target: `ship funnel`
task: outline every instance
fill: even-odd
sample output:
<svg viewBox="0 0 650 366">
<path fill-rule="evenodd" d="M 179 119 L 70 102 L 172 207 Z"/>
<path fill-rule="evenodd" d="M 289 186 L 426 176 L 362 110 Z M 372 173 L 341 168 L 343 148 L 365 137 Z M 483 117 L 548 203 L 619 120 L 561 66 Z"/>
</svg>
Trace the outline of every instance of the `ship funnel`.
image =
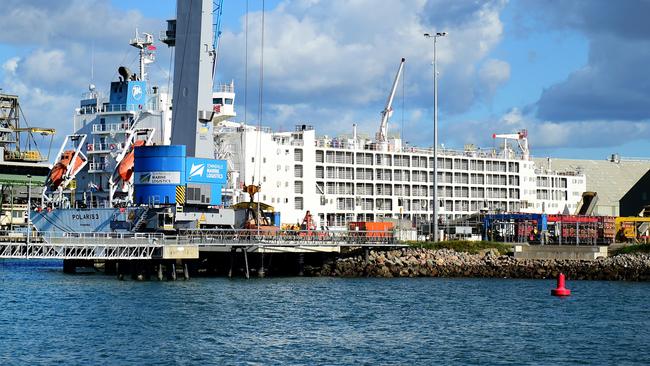
<svg viewBox="0 0 650 366">
<path fill-rule="evenodd" d="M 131 73 L 130 69 L 129 69 L 125 66 L 120 66 L 118 69 L 118 73 L 124 80 L 125 81 L 129 81 L 134 80 L 136 79 L 136 75 Z"/>
</svg>

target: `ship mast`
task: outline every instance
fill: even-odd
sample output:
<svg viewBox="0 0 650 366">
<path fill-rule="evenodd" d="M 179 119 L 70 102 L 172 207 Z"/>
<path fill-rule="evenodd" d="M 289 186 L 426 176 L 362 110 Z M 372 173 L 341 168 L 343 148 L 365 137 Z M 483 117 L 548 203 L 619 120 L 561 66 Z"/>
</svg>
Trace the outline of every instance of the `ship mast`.
<svg viewBox="0 0 650 366">
<path fill-rule="evenodd" d="M 154 40 L 153 35 L 148 33 L 143 33 L 141 38 L 136 28 L 135 38 L 130 40 L 130 45 L 140 50 L 139 54 L 140 58 L 139 67 L 139 80 L 147 80 L 146 65 L 155 62 L 155 52 L 156 48 L 153 44 Z"/>
</svg>

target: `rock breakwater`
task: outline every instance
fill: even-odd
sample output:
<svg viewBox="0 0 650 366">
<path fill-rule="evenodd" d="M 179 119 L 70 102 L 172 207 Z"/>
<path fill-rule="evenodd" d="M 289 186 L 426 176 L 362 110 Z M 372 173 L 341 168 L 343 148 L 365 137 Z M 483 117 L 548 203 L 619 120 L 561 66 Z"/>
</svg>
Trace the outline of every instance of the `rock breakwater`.
<svg viewBox="0 0 650 366">
<path fill-rule="evenodd" d="M 326 262 L 322 267 L 310 269 L 307 274 L 317 276 L 360 277 L 476 277 L 503 278 L 524 278 L 539 279 L 554 278 L 561 272 L 574 280 L 615 280 L 646 281 L 650 280 L 650 254 L 627 254 L 590 261 L 568 260 L 549 260 L 517 259 L 511 256 L 501 255 L 495 250 L 485 250 L 478 254 L 461 253 L 447 249 L 436 250 L 417 248 L 406 248 L 392 251 L 371 251 L 366 255 L 358 255 Z"/>
</svg>

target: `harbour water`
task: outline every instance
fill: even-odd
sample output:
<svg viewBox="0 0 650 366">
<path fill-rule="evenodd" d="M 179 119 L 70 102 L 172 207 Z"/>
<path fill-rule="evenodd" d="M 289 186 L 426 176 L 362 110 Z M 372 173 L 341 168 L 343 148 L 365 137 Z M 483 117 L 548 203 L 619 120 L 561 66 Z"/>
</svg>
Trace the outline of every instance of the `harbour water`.
<svg viewBox="0 0 650 366">
<path fill-rule="evenodd" d="M 565 299 L 549 296 L 554 280 L 475 279 L 277 278 L 255 279 L 194 278 L 189 281 L 163 282 L 118 281 L 112 275 L 63 275 L 60 262 L 12 261 L 0 261 L 0 364 L 135 364 L 494 364 L 650 364 L 650 352 L 647 347 L 650 331 L 650 283 L 590 281 L 568 281 L 573 295 Z"/>
</svg>

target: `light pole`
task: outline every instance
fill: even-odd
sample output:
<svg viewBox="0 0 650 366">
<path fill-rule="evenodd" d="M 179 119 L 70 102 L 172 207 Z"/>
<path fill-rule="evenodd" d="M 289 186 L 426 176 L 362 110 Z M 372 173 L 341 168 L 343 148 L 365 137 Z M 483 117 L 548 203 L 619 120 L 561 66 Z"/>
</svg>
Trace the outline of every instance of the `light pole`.
<svg viewBox="0 0 650 366">
<path fill-rule="evenodd" d="M 27 214 L 27 238 L 26 243 L 27 245 L 26 256 L 29 256 L 29 249 L 31 238 L 31 195 L 32 177 L 29 173 L 27 176 L 28 180 L 29 178 L 28 189 L 28 193 Z"/>
<path fill-rule="evenodd" d="M 437 168 L 438 164 L 437 159 L 438 131 L 438 108 L 437 103 L 438 99 L 437 84 L 437 67 L 436 48 L 437 38 L 446 36 L 448 32 L 437 32 L 433 34 L 425 33 L 423 37 L 433 39 L 433 69 L 434 91 L 434 121 L 433 162 L 433 215 L 432 219 L 433 225 L 433 241 L 438 242 L 438 194 L 437 190 L 438 186 L 437 181 Z"/>
</svg>

